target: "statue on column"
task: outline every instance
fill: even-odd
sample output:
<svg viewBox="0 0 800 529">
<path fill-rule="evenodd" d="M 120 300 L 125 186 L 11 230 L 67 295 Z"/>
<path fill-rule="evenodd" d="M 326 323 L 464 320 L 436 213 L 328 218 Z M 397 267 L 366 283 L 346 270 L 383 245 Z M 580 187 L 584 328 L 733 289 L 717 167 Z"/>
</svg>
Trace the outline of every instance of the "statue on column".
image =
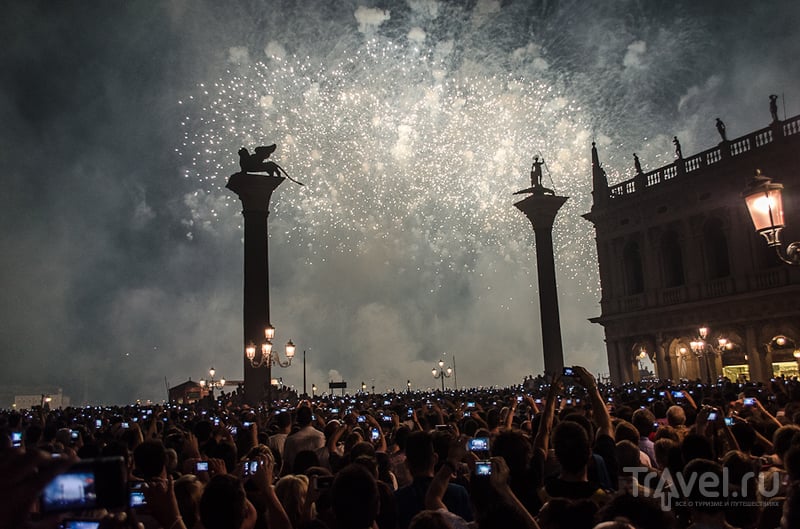
<svg viewBox="0 0 800 529">
<path fill-rule="evenodd" d="M 540 162 L 538 156 L 534 156 L 530 175 L 531 177 L 531 187 L 542 187 L 542 171 L 541 167 L 544 163 L 543 158 Z"/>
<path fill-rule="evenodd" d="M 530 174 L 531 182 L 531 187 L 514 193 L 514 195 L 526 193 L 532 193 L 538 195 L 545 195 L 543 194 L 555 195 L 554 191 L 543 186 L 542 181 L 543 177 L 542 170 L 542 166 L 545 162 L 543 158 L 540 160 L 538 155 L 534 157 Z"/>
<path fill-rule="evenodd" d="M 723 142 L 727 142 L 728 141 L 726 133 L 726 127 L 724 123 L 720 118 L 716 118 L 716 127 L 721 137 Z"/>
<path fill-rule="evenodd" d="M 673 141 L 673 143 L 675 147 L 675 152 L 676 158 L 681 159 L 682 159 L 682 152 L 680 143 L 677 137 L 678 136 L 674 136 Z"/>
<path fill-rule="evenodd" d="M 263 172 L 270 177 L 277 177 L 284 176 L 290 180 L 302 186 L 304 184 L 290 177 L 287 172 L 283 168 L 273 161 L 266 161 L 276 149 L 276 143 L 268 146 L 260 146 L 255 148 L 254 154 L 250 154 L 247 148 L 242 147 L 238 152 L 239 156 L 239 163 L 242 173 L 258 173 Z"/>
</svg>

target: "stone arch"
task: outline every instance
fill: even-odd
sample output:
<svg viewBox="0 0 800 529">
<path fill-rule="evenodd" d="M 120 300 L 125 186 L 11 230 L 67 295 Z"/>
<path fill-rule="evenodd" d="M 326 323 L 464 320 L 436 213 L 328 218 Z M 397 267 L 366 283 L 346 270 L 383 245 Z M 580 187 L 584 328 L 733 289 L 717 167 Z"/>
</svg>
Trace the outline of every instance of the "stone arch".
<svg viewBox="0 0 800 529">
<path fill-rule="evenodd" d="M 678 337 L 672 339 L 669 343 L 667 351 L 672 367 L 672 373 L 676 379 L 685 379 L 694 380 L 700 378 L 700 372 L 697 358 L 691 350 L 690 343 L 693 339 L 689 337 Z"/>
</svg>

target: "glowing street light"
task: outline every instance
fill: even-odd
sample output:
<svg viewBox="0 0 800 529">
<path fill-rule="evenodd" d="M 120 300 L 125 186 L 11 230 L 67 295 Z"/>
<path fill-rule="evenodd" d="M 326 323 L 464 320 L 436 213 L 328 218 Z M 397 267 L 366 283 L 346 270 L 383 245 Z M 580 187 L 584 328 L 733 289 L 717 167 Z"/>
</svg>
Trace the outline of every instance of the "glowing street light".
<svg viewBox="0 0 800 529">
<path fill-rule="evenodd" d="M 453 370 L 451 367 L 444 368 L 444 362 L 441 358 L 438 362 L 438 369 L 434 368 L 431 370 L 432 374 L 435 379 L 441 379 L 441 389 L 443 393 L 445 389 L 444 379 L 452 376 Z"/>
<path fill-rule="evenodd" d="M 296 351 L 296 346 L 290 339 L 285 346 L 284 353 L 286 357 L 286 361 L 281 360 L 277 352 L 273 350 L 273 345 L 272 341 L 275 335 L 275 328 L 269 324 L 265 329 L 265 341 L 261 346 L 261 354 L 256 361 L 256 345 L 251 341 L 245 349 L 245 354 L 251 365 L 254 368 L 277 365 L 283 368 L 290 366 Z"/>
<path fill-rule="evenodd" d="M 216 371 L 214 367 L 211 367 L 208 372 L 210 378 L 209 380 L 201 379 L 199 382 L 201 387 L 208 389 L 213 400 L 214 397 L 214 389 L 225 387 L 224 386 L 226 382 L 224 378 L 219 380 L 215 380 Z"/>
<path fill-rule="evenodd" d="M 784 252 L 779 234 L 785 225 L 782 198 L 783 185 L 779 183 L 773 183 L 771 179 L 757 170 L 755 175 L 751 180 L 742 195 L 744 199 L 756 232 L 764 236 L 769 247 L 774 247 L 779 258 L 785 263 L 796 266 L 800 265 L 800 243 L 796 242 L 790 243 Z"/>
</svg>

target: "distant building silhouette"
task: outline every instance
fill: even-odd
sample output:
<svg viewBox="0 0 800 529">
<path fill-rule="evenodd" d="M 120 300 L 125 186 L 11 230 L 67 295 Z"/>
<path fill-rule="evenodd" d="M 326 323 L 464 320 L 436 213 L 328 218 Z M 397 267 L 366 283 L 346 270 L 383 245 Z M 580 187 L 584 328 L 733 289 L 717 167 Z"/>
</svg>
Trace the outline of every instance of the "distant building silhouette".
<svg viewBox="0 0 800 529">
<path fill-rule="evenodd" d="M 616 383 L 640 379 L 640 361 L 652 361 L 658 378 L 715 380 L 719 375 L 765 382 L 778 373 L 797 374 L 798 364 L 793 354 L 800 346 L 800 268 L 784 265 L 754 230 L 741 193 L 757 169 L 785 185 L 784 200 L 787 227 L 783 231 L 786 242 L 800 239 L 800 115 L 729 141 L 720 130 L 724 141 L 713 148 L 610 186 L 593 143 L 592 150 L 593 206 L 584 217 L 595 225 L 601 288 L 601 315 L 590 320 L 604 327 L 611 380 Z M 718 351 L 695 354 L 690 347 L 702 325 L 710 330 L 705 342 L 718 346 L 717 338 L 723 337 L 731 343 Z"/>
</svg>

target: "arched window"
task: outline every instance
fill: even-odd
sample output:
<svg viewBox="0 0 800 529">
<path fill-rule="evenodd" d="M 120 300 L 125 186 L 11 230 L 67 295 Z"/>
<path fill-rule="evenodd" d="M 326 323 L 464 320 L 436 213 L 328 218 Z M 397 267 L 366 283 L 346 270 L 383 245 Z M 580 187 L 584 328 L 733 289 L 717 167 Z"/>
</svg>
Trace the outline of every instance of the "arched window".
<svg viewBox="0 0 800 529">
<path fill-rule="evenodd" d="M 644 292 L 644 279 L 642 267 L 641 253 L 640 248 L 638 243 L 634 241 L 630 241 L 625 245 L 623 253 L 625 290 L 626 295 L 638 294 Z"/>
<path fill-rule="evenodd" d="M 664 287 L 677 287 L 685 284 L 685 279 L 682 249 L 677 233 L 673 231 L 669 231 L 664 234 L 661 241 L 661 258 L 663 271 Z"/>
<path fill-rule="evenodd" d="M 721 219 L 714 218 L 705 223 L 704 230 L 705 257 L 706 269 L 709 279 L 717 279 L 730 276 L 730 263 L 727 239 L 723 231 Z"/>
</svg>

